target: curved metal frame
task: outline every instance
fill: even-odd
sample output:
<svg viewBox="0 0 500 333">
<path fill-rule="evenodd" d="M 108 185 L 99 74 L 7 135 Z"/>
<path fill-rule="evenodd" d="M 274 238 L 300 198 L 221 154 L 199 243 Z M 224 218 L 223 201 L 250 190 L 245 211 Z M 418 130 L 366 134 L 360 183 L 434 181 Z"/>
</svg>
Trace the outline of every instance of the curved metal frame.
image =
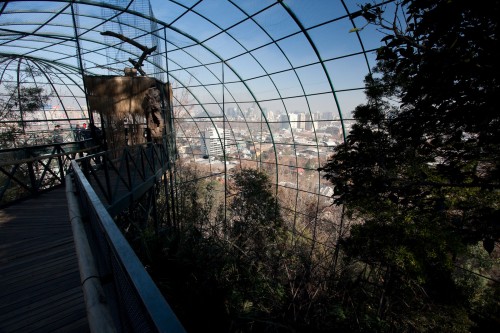
<svg viewBox="0 0 500 333">
<path fill-rule="evenodd" d="M 307 213 L 298 210 L 300 196 L 316 195 L 314 220 L 320 212 L 320 201 L 324 201 L 319 189 L 324 183 L 318 170 L 310 169 L 304 171 L 317 176 L 317 183 L 309 189 L 302 181 L 297 171 L 291 179 L 283 179 L 282 170 L 305 168 L 297 153 L 303 146 L 315 148 L 314 162 L 319 168 L 326 157 L 321 151 L 320 135 L 315 123 L 314 99 L 329 98 L 332 102 L 330 109 L 337 113 L 338 119 L 327 119 L 320 122 L 338 123 L 344 141 L 348 130 L 348 113 L 343 108 L 343 93 L 349 91 L 363 91 L 362 85 L 336 91 L 334 84 L 335 73 L 329 71 L 328 64 L 346 58 L 362 56 L 366 65 L 365 73 L 370 74 L 370 60 L 368 55 L 375 50 L 365 48 L 362 32 L 356 30 L 351 36 L 357 46 L 356 52 L 348 52 L 336 57 L 325 57 L 312 36 L 316 29 L 328 27 L 333 23 L 344 21 L 353 28 L 357 28 L 356 13 L 360 9 L 349 7 L 345 0 L 335 3 L 340 12 L 332 12 L 329 18 L 304 24 L 296 3 L 290 4 L 285 1 L 277 1 L 265 4 L 254 3 L 252 8 L 232 0 L 220 4 L 240 15 L 230 23 L 221 24 L 217 17 L 220 13 L 207 11 L 202 0 L 190 4 L 180 0 L 163 1 L 161 5 L 175 13 L 170 19 L 157 18 L 131 9 L 133 1 L 124 0 L 122 5 L 99 1 L 79 0 L 44 1 L 44 6 L 37 6 L 35 1 L 23 7 L 24 1 L 6 1 L 0 10 L 0 30 L 6 33 L 0 37 L 0 64 L 3 68 L 0 81 L 9 68 L 9 60 L 26 61 L 42 71 L 52 90 L 57 91 L 53 82 L 57 81 L 76 88 L 84 94 L 85 90 L 80 76 L 119 71 L 120 67 L 131 66 L 111 56 L 107 50 L 120 49 L 137 58 L 140 54 L 121 49 L 122 41 L 107 42 L 100 36 L 94 35 L 106 25 L 120 24 L 129 29 L 135 29 L 137 38 L 152 35 L 160 41 L 157 56 L 162 56 L 164 64 L 160 64 L 149 58 L 144 61 L 157 73 L 165 73 L 169 81 L 174 83 L 175 107 L 183 112 L 181 117 L 174 116 L 178 138 L 186 141 L 193 151 L 194 145 L 190 129 L 201 135 L 205 123 L 215 127 L 219 123 L 229 132 L 236 150 L 235 157 L 221 156 L 224 162 L 233 160 L 240 169 L 253 162 L 257 168 L 267 165 L 274 167 L 275 194 L 282 190 L 295 191 L 294 200 L 283 208 L 292 210 L 294 220 Z M 303 144 L 296 142 L 301 133 L 289 119 L 295 110 L 290 102 L 301 100 L 306 109 L 300 110 L 310 122 L 312 143 Z M 264 145 L 271 144 L 273 148 L 271 160 L 264 160 L 262 154 L 256 159 L 244 159 L 237 140 L 236 127 L 248 132 L 245 140 L 256 153 Z M 298 37 L 302 38 L 312 57 L 304 64 L 296 64 L 282 44 Z M 279 105 L 288 121 L 289 143 L 278 139 L 275 130 L 282 120 L 268 119 L 264 109 L 271 104 Z M 233 28 L 249 23 L 257 28 L 256 32 L 264 41 L 254 45 L 240 41 Z M 269 28 L 269 22 L 261 20 L 270 12 L 281 14 L 275 21 L 286 20 L 289 29 L 278 37 Z M 228 38 L 239 50 L 226 57 L 225 50 L 211 49 L 210 43 L 220 37 Z M 307 81 L 312 69 L 319 69 L 323 76 L 321 82 L 323 89 L 308 94 Z M 285 63 L 279 68 L 270 68 L 266 59 L 257 56 L 256 52 L 266 52 L 272 48 Z M 206 31 L 199 36 L 182 29 L 187 19 L 212 27 L 214 31 Z M 252 88 L 251 80 L 266 79 L 274 97 L 265 98 Z M 295 79 L 297 94 L 287 94 L 282 88 L 277 76 L 288 74 Z M 158 27 L 148 31 L 127 23 L 126 16 L 153 23 Z M 254 63 L 259 72 L 249 77 L 237 61 L 246 57 Z M 248 104 L 254 104 L 261 120 L 254 122 L 245 116 L 244 109 Z M 225 162 L 222 172 L 209 160 L 207 176 L 227 175 L 228 169 Z M 225 111 L 228 105 L 236 106 L 241 114 L 241 120 L 230 119 Z M 289 158 L 292 163 L 283 162 L 279 147 L 290 147 L 294 153 Z M 86 106 L 79 102 L 80 97 L 70 88 L 71 95 L 84 113 Z M 57 47 L 72 47 L 76 49 L 75 56 Z M 295 190 L 279 183 L 283 180 L 294 182 Z M 102 8 L 115 12 L 111 17 L 103 17 Z M 202 68 L 209 79 L 197 75 L 197 68 Z M 271 140 L 264 141 L 261 134 L 265 129 Z M 260 138 L 256 136 L 255 125 L 261 128 Z M 191 152 L 190 161 L 200 157 Z M 241 94 L 249 97 L 249 101 L 238 98 Z M 225 146 L 226 141 L 219 136 L 220 145 Z M 58 95 L 62 105 L 67 97 Z M 21 19 L 24 14 L 29 14 L 29 20 Z M 390 0 L 380 4 L 389 5 L 394 1 Z M 176 95 L 188 96 L 187 101 Z M 211 115 L 212 109 L 217 110 L 217 115 Z M 202 116 L 192 111 L 201 111 Z M 15 53 L 11 46 L 16 45 Z M 30 30 L 24 27 L 35 27 Z"/>
</svg>

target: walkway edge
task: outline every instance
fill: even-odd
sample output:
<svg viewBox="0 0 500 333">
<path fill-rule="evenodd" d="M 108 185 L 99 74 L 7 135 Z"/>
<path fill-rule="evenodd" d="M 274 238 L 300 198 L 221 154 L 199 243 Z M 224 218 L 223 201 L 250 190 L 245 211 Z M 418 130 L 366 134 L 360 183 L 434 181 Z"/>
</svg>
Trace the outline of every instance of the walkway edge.
<svg viewBox="0 0 500 333">
<path fill-rule="evenodd" d="M 66 195 L 68 203 L 69 215 L 71 223 L 80 273 L 80 278 L 84 296 L 88 321 L 91 332 L 95 333 L 106 332 L 117 332 L 111 315 L 106 303 L 105 295 L 100 282 L 100 277 L 96 267 L 87 237 L 81 216 L 78 202 L 73 187 L 71 175 L 66 175 Z"/>
</svg>

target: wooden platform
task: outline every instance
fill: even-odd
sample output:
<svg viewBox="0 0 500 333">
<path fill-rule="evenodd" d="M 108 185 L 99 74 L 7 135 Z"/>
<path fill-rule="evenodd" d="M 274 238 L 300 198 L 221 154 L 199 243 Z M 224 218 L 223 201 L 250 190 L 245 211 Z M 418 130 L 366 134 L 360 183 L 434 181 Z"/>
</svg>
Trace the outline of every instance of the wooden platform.
<svg viewBox="0 0 500 333">
<path fill-rule="evenodd" d="M 77 261 L 68 211 L 64 187 L 60 187 L 37 197 L 0 210 L 0 333 L 15 332 L 89 332 Z"/>
</svg>

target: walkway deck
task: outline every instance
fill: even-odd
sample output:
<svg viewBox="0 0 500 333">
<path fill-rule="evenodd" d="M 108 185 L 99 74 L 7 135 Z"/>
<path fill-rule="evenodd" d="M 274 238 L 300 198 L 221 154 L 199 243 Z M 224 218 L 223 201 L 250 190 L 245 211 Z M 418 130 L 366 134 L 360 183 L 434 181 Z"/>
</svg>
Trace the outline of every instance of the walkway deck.
<svg viewBox="0 0 500 333">
<path fill-rule="evenodd" d="M 15 332 L 89 332 L 77 261 L 64 187 L 60 187 L 37 197 L 0 210 L 0 333 Z"/>
</svg>

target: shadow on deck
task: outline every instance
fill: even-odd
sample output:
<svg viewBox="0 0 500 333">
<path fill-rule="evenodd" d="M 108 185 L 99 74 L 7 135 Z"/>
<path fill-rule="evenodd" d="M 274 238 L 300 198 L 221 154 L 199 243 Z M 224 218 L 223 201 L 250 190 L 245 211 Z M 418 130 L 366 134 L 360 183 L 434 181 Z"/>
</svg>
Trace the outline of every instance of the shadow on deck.
<svg viewBox="0 0 500 333">
<path fill-rule="evenodd" d="M 64 185 L 51 191 L 0 210 L 0 332 L 89 332 L 84 299 L 80 281 L 79 269 L 68 211 Z"/>
</svg>

